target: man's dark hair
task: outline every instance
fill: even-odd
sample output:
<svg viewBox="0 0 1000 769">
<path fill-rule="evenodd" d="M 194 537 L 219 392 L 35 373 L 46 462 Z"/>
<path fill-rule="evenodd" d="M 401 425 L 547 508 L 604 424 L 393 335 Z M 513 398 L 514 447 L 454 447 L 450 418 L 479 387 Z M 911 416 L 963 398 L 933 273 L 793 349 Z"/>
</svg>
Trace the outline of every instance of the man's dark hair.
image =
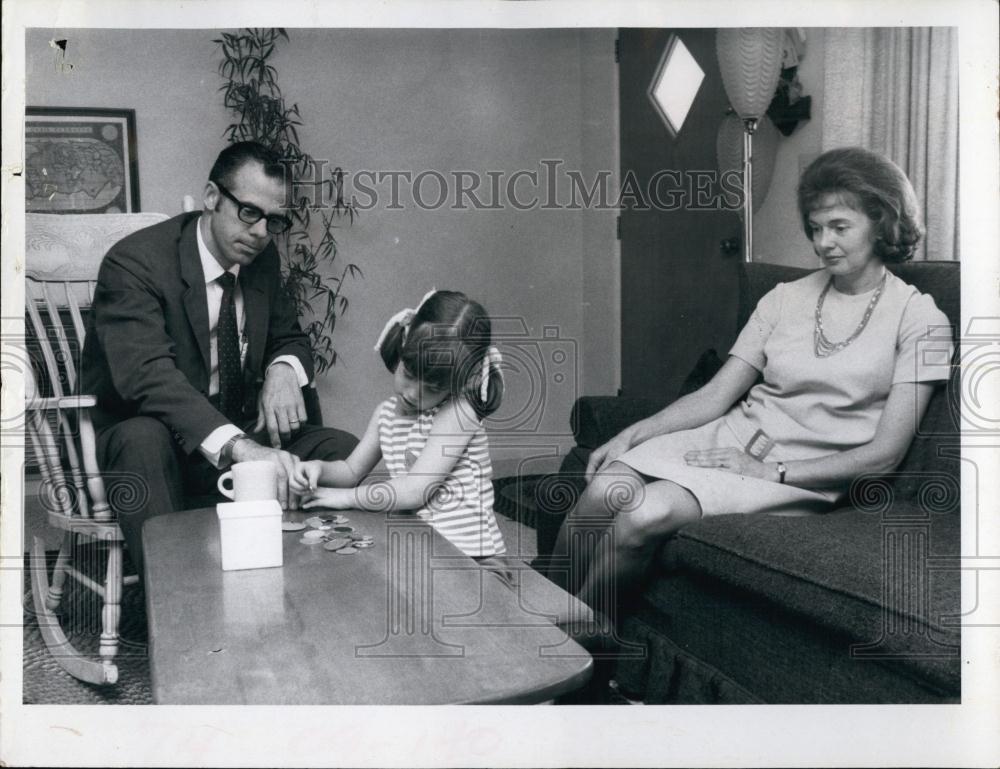
<svg viewBox="0 0 1000 769">
<path fill-rule="evenodd" d="M 248 162 L 256 162 L 260 163 L 266 176 L 284 183 L 285 179 L 285 167 L 282 163 L 278 153 L 257 142 L 249 141 L 243 141 L 231 144 L 221 151 L 210 171 L 209 180 L 214 183 L 221 183 L 228 188 L 233 184 L 233 175 Z"/>
</svg>

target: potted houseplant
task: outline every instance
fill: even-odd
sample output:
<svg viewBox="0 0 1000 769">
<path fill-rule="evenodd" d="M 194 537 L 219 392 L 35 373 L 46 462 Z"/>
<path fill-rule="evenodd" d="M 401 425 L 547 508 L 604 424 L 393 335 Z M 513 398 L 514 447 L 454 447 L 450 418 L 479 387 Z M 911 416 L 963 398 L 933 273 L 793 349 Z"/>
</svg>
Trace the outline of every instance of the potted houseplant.
<svg viewBox="0 0 1000 769">
<path fill-rule="evenodd" d="M 278 44 L 290 39 L 284 28 L 264 28 L 225 33 L 213 41 L 222 49 L 219 73 L 225 82 L 221 87 L 224 105 L 235 117 L 224 133 L 229 141 L 256 141 L 277 151 L 297 183 L 289 186 L 292 198 L 289 202 L 293 225 L 291 230 L 275 238 L 282 262 L 283 287 L 302 319 L 311 318 L 304 328 L 310 339 L 316 371 L 322 373 L 334 365 L 338 358 L 332 337 L 337 319 L 347 311 L 349 302 L 344 290 L 349 279 L 362 277 L 361 269 L 352 262 L 342 266 L 336 261 L 339 253 L 334 232 L 339 222 L 345 218 L 352 223 L 356 212 L 343 196 L 343 172 L 339 167 L 325 174 L 325 163 L 319 163 L 300 148 L 297 127 L 302 124 L 298 104 L 287 105 L 277 82 L 277 72 L 271 60 Z"/>
</svg>

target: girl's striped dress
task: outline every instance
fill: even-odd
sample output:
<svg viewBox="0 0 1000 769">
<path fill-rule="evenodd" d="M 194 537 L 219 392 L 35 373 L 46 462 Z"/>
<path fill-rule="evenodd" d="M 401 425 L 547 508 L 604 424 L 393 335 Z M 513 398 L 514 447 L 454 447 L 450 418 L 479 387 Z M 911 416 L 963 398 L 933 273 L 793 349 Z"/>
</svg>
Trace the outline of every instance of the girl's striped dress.
<svg viewBox="0 0 1000 769">
<path fill-rule="evenodd" d="M 465 554 L 472 557 L 483 557 L 505 554 L 505 546 L 493 509 L 492 469 L 485 428 L 480 421 L 477 430 L 458 459 L 452 471 L 431 495 L 425 506 L 415 512 Z M 383 459 L 392 478 L 406 475 L 424 449 L 436 415 L 448 399 L 432 409 L 413 415 L 397 414 L 397 397 L 393 396 L 380 405 L 378 422 L 380 443 Z"/>
</svg>

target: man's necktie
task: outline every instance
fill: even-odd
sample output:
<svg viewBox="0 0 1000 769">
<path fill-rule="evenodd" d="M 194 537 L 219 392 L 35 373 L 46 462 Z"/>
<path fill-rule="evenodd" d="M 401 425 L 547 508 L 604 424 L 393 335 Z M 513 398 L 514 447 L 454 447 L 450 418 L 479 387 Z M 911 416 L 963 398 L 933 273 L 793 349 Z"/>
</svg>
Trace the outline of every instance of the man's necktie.
<svg viewBox="0 0 1000 769">
<path fill-rule="evenodd" d="M 220 400 L 220 410 L 233 423 L 239 425 L 242 421 L 242 378 L 239 342 L 235 303 L 235 275 L 225 271 L 217 280 L 223 288 L 223 294 L 217 329 L 217 346 L 219 370 Z"/>
</svg>

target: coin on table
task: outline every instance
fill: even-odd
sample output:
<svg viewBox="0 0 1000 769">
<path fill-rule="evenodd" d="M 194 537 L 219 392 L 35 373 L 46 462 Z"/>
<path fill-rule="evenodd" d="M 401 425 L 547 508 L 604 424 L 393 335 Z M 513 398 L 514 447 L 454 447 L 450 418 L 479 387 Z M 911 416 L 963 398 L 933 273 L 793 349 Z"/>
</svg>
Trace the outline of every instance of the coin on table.
<svg viewBox="0 0 1000 769">
<path fill-rule="evenodd" d="M 321 544 L 323 540 L 315 538 L 308 538 L 304 536 L 298 541 L 302 544 L 309 545 L 311 546 Z"/>
<path fill-rule="evenodd" d="M 346 534 L 354 531 L 353 527 L 341 525 L 342 526 L 334 526 L 333 529 L 334 532 Z"/>
<path fill-rule="evenodd" d="M 324 543 L 324 549 L 331 551 L 335 551 L 351 545 L 350 539 L 342 538 L 335 538 L 329 540 Z"/>
<path fill-rule="evenodd" d="M 349 520 L 349 518 L 343 515 L 338 514 L 334 516 L 330 522 L 334 524 L 346 524 Z"/>
<path fill-rule="evenodd" d="M 358 549 L 364 549 L 373 547 L 375 543 L 372 541 L 356 541 L 350 546 Z"/>
<path fill-rule="evenodd" d="M 302 522 L 292 521 L 283 521 L 281 526 L 283 531 L 287 531 L 291 532 L 295 531 L 299 531 L 306 528 L 306 524 Z"/>
<path fill-rule="evenodd" d="M 313 516 L 305 520 L 306 525 L 310 527 L 315 529 L 319 529 L 323 527 L 326 522 L 322 518 L 317 516 Z"/>
<path fill-rule="evenodd" d="M 335 551 L 336 553 L 341 554 L 353 554 L 357 552 L 354 546 L 346 546 L 348 547 L 343 547 Z"/>
<path fill-rule="evenodd" d="M 303 533 L 303 538 L 306 539 L 318 541 L 322 540 L 324 536 L 323 532 L 315 530 L 310 530 Z"/>
</svg>

